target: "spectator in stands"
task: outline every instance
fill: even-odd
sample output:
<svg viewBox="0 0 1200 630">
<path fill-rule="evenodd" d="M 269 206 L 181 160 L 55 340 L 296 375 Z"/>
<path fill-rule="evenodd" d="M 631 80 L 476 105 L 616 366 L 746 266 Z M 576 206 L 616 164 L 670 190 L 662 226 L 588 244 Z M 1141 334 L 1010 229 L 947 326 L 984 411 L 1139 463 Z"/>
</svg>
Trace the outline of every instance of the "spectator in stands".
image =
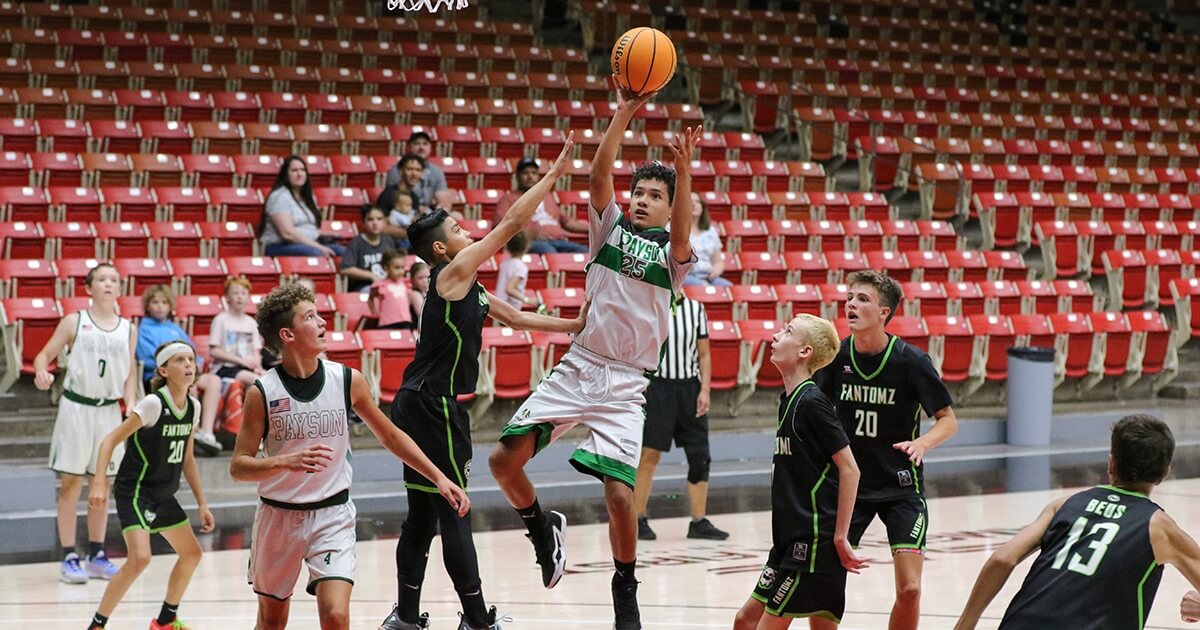
<svg viewBox="0 0 1200 630">
<path fill-rule="evenodd" d="M 370 204 L 364 204 L 361 210 L 361 231 L 350 243 L 343 256 L 339 273 L 347 278 L 349 291 L 368 291 L 374 281 L 387 277 L 382 261 L 385 252 L 397 248 L 394 239 L 389 235 L 383 233 L 387 221 L 384 211 Z"/>
<path fill-rule="evenodd" d="M 683 282 L 684 286 L 732 286 L 732 282 L 722 277 L 724 270 L 724 263 L 721 240 L 716 228 L 712 225 L 707 204 L 698 193 L 692 192 L 692 210 L 693 226 L 690 239 L 697 261 Z"/>
<path fill-rule="evenodd" d="M 414 261 L 408 272 L 408 280 L 413 292 L 410 296 L 411 308 L 414 316 L 413 321 L 419 323 L 425 301 L 425 297 L 428 293 L 430 280 L 430 270 L 428 265 L 419 259 Z"/>
<path fill-rule="evenodd" d="M 425 131 L 413 131 L 406 144 L 405 154 L 413 154 L 421 158 L 425 167 L 420 181 L 415 188 L 418 198 L 417 206 L 429 209 L 440 207 L 449 210 L 453 204 L 454 194 L 448 187 L 444 172 L 431 159 L 433 148 L 431 137 Z M 403 160 L 391 168 L 386 174 L 385 187 L 393 186 L 402 180 Z"/>
<path fill-rule="evenodd" d="M 262 353 L 263 343 L 254 318 L 244 311 L 250 301 L 251 283 L 246 277 L 229 278 L 225 283 L 225 296 L 226 310 L 215 317 L 211 323 L 210 344 L 210 355 L 213 360 L 212 371 L 223 379 L 232 379 L 247 387 L 253 384 L 257 377 L 265 372 L 262 366 Z"/>
<path fill-rule="evenodd" d="M 374 204 L 387 214 L 388 224 L 385 228 L 385 233 L 398 240 L 407 238 L 407 227 L 430 209 L 426 206 L 422 207 L 416 190 L 425 168 L 426 163 L 424 159 L 414 154 L 405 154 L 400 158 L 399 165 L 404 176 L 395 183 L 389 183 L 380 193 Z"/>
<path fill-rule="evenodd" d="M 539 205 L 526 228 L 531 240 L 529 251 L 537 254 L 556 253 L 585 253 L 589 250 L 586 244 L 569 241 L 569 233 L 587 234 L 588 222 L 567 217 L 562 211 L 552 194 L 548 194 Z M 542 178 L 537 160 L 525 156 L 517 164 L 515 175 L 517 188 L 500 197 L 496 204 L 494 222 L 499 223 L 516 200 L 538 182 Z"/>
<path fill-rule="evenodd" d="M 143 366 L 143 378 L 147 393 L 153 391 L 150 382 L 157 367 L 154 352 L 161 344 L 180 339 L 195 348 L 195 344 L 181 327 L 174 320 L 175 296 L 167 285 L 152 285 L 143 293 L 142 302 L 145 316 L 139 324 L 136 358 Z M 212 456 L 221 452 L 221 446 L 214 436 L 214 426 L 221 404 L 221 380 L 215 374 L 205 373 L 199 375 L 194 388 L 201 401 L 201 418 L 194 435 L 196 451 L 199 455 Z M 197 355 L 197 365 L 202 368 L 203 358 Z"/>
<path fill-rule="evenodd" d="M 526 232 L 522 231 L 516 233 L 506 244 L 507 256 L 500 265 L 495 293 L 517 309 L 522 309 L 528 306 L 536 307 L 538 303 L 536 299 L 526 293 L 525 288 L 528 280 L 529 272 L 527 265 L 522 259 L 529 249 L 530 242 Z"/>
<path fill-rule="evenodd" d="M 292 155 L 284 159 L 273 187 L 267 198 L 260 230 L 261 240 L 267 256 L 340 256 L 344 251 L 344 246 L 336 243 L 322 243 L 320 234 L 321 216 L 314 199 L 306 164 L 302 158 Z"/>
<path fill-rule="evenodd" d="M 372 315 L 378 318 L 378 327 L 414 330 L 416 319 L 411 309 L 413 291 L 405 279 L 405 254 L 398 250 L 393 249 L 383 253 L 383 266 L 386 270 L 386 277 L 378 280 L 371 285 L 368 303 Z"/>
</svg>

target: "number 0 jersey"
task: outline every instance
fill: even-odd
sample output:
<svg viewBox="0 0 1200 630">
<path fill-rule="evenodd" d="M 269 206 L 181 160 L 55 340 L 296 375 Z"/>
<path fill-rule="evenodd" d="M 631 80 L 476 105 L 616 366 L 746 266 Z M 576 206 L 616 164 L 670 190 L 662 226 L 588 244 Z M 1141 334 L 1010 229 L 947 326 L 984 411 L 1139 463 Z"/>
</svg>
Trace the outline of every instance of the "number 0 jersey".
<svg viewBox="0 0 1200 630">
<path fill-rule="evenodd" d="M 1149 521 L 1161 508 L 1144 495 L 1108 486 L 1101 486 L 1078 493 L 1066 501 L 1054 516 L 1040 543 L 1041 550 L 1021 588 L 1012 601 L 1000 625 L 1000 630 L 1027 630 L 1053 628 L 1076 630 L 1139 630 L 1145 626 L 1164 568 L 1156 562 L 1149 535 Z"/>
<path fill-rule="evenodd" d="M 115 328 L 108 330 L 102 328 L 92 319 L 89 309 L 80 310 L 74 338 L 68 355 L 64 385 L 65 389 L 78 395 L 97 400 L 120 400 L 123 396 L 125 382 L 129 375 L 132 361 L 130 347 L 132 328 L 130 320 L 120 317 Z"/>
<path fill-rule="evenodd" d="M 143 398 L 132 411 L 138 414 L 143 426 L 126 440 L 126 456 L 121 461 L 114 486 L 152 498 L 173 496 L 178 489 L 187 443 L 200 416 L 200 402 L 190 395 L 184 409 L 177 409 L 165 387 Z"/>
</svg>

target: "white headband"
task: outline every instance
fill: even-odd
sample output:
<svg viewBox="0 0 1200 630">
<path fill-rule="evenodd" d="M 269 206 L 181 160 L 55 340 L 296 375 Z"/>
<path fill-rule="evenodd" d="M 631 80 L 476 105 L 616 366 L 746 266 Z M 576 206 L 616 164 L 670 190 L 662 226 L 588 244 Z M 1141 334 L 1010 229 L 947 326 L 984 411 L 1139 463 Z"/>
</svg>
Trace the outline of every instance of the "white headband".
<svg viewBox="0 0 1200 630">
<path fill-rule="evenodd" d="M 155 359 L 157 365 L 164 368 L 167 362 L 176 355 L 186 351 L 194 352 L 191 346 L 182 341 L 177 341 L 169 344 L 164 347 L 156 354 Z"/>
</svg>

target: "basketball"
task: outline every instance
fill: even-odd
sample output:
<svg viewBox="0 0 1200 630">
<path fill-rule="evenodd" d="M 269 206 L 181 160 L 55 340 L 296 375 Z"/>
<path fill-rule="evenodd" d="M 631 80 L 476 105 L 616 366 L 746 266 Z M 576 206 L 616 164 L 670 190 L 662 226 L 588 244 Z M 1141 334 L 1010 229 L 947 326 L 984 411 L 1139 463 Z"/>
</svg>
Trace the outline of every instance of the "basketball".
<svg viewBox="0 0 1200 630">
<path fill-rule="evenodd" d="M 618 86 L 638 94 L 658 91 L 668 83 L 675 73 L 677 57 L 674 44 L 666 34 L 656 29 L 647 27 L 637 27 L 626 32 L 618 38 L 613 48 L 611 58 L 612 71 Z"/>
</svg>

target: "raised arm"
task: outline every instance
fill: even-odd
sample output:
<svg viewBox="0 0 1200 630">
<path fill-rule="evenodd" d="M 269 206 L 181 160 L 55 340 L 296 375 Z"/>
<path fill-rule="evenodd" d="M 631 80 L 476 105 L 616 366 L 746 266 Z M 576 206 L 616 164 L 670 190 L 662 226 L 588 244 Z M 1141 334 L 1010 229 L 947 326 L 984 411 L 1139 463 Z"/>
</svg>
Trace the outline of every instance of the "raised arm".
<svg viewBox="0 0 1200 630">
<path fill-rule="evenodd" d="M 1022 529 L 1018 534 L 990 556 L 982 568 L 968 599 L 961 617 L 955 626 L 955 630 L 973 630 L 988 605 L 1002 588 L 1016 566 L 1037 549 L 1044 534 L 1056 513 L 1069 497 L 1064 497 L 1054 501 L 1045 507 L 1034 522 Z"/>
<path fill-rule="evenodd" d="M 605 132 L 592 160 L 589 180 L 590 202 L 595 212 L 600 215 L 614 197 L 614 189 L 612 175 L 612 167 L 617 155 L 624 133 L 637 110 L 658 93 L 654 92 L 638 95 L 626 90 L 617 90 L 617 109 Z"/>
<path fill-rule="evenodd" d="M 585 301 L 577 317 L 573 319 L 566 319 L 520 310 L 489 292 L 489 316 L 500 323 L 516 330 L 532 330 L 544 332 L 554 332 L 577 333 L 583 329 L 586 323 L 587 314 L 590 307 L 590 301 Z"/>
<path fill-rule="evenodd" d="M 672 256 L 676 262 L 685 263 L 692 259 L 692 248 L 690 242 L 692 223 L 691 177 L 690 170 L 691 161 L 702 132 L 702 126 L 687 127 L 684 133 L 675 135 L 674 140 L 669 146 L 673 154 L 676 176 L 676 180 L 671 212 L 670 243 Z"/>
<path fill-rule="evenodd" d="M 351 370 L 351 404 L 354 410 L 378 439 L 383 446 L 409 466 L 434 483 L 443 497 L 458 511 L 459 516 L 463 516 L 469 511 L 470 501 L 464 490 L 455 484 L 433 464 L 409 435 L 395 426 L 391 421 L 378 407 L 362 374 L 356 370 Z"/>
<path fill-rule="evenodd" d="M 568 137 L 563 149 L 545 176 L 513 203 L 506 215 L 486 236 L 463 249 L 438 276 L 437 292 L 448 301 L 456 301 L 465 296 L 473 283 L 479 267 L 488 259 L 492 257 L 519 231 L 525 227 L 546 194 L 550 192 L 558 179 L 564 173 L 569 154 L 573 146 L 573 131 Z"/>
</svg>

